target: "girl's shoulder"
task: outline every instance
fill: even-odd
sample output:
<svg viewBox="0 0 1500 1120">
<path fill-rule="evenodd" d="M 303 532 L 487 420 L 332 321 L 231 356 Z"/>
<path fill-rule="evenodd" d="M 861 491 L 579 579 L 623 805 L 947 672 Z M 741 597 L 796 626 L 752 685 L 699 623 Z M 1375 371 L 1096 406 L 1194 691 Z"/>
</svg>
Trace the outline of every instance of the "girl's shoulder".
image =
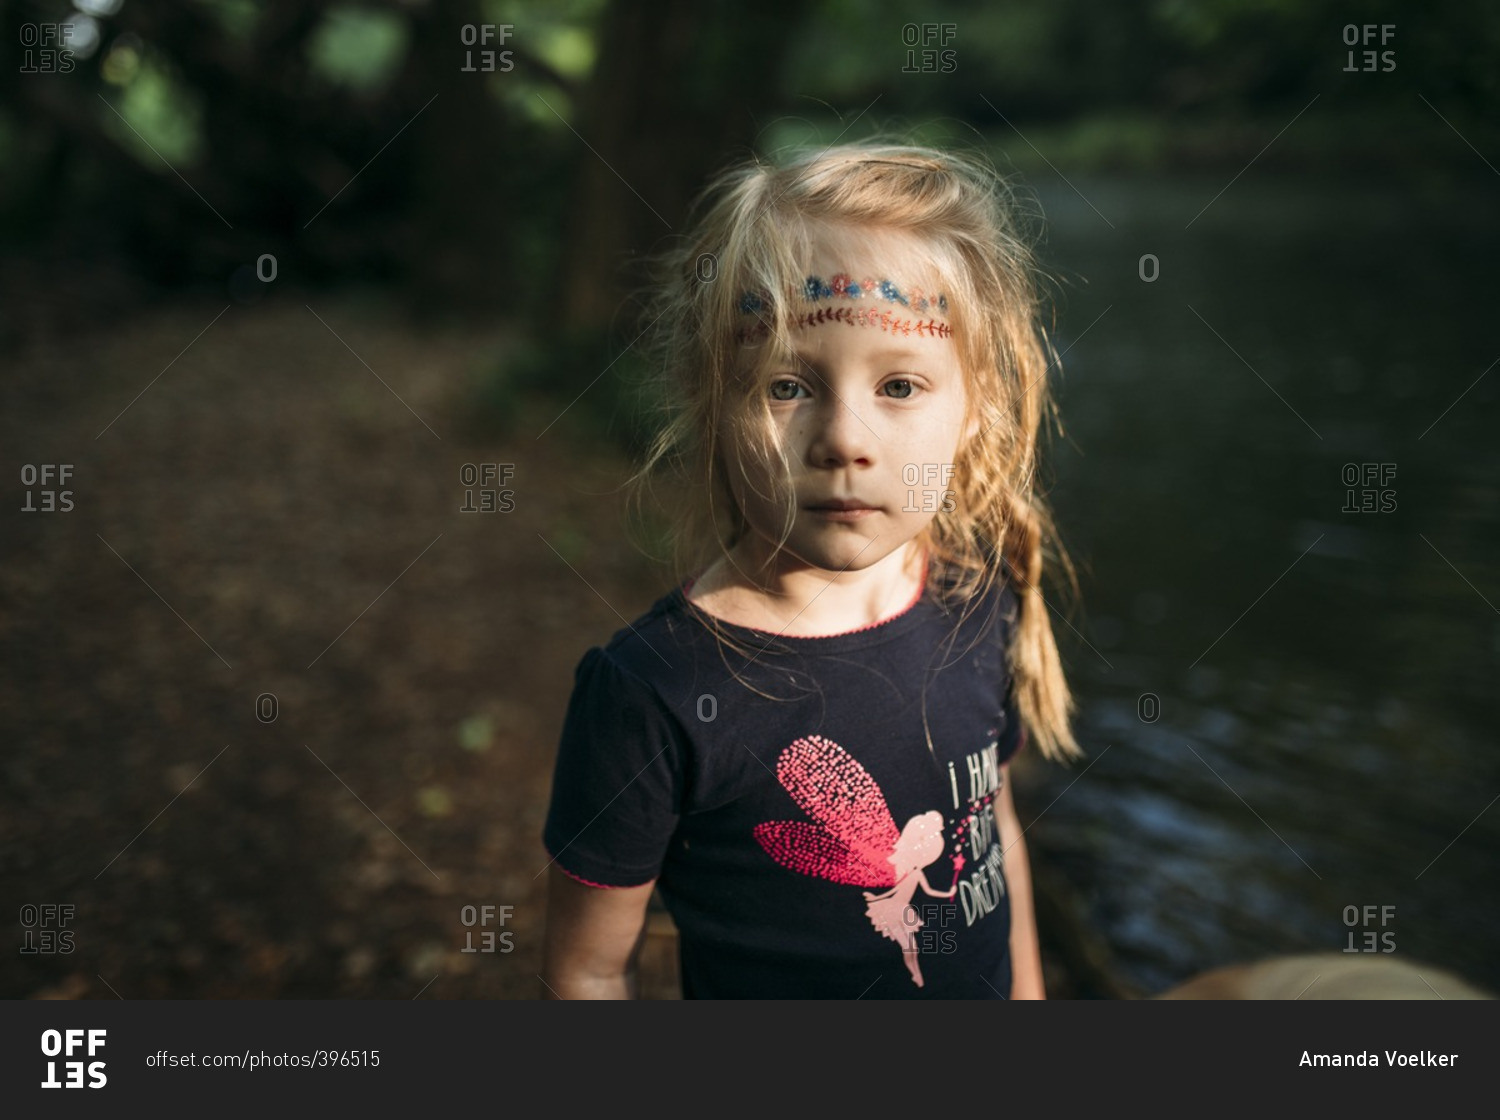
<svg viewBox="0 0 1500 1120">
<path fill-rule="evenodd" d="M 661 596 L 642 613 L 613 632 L 603 644 L 592 648 L 588 655 L 601 655 L 617 668 L 644 680 L 651 680 L 660 667 L 670 668 L 672 664 L 670 649 L 680 648 L 682 642 L 681 627 L 677 624 L 679 589 L 674 588 Z"/>
<path fill-rule="evenodd" d="M 711 652 L 712 635 L 692 617 L 691 605 L 681 585 L 665 592 L 642 613 L 612 633 L 605 643 L 591 647 L 579 662 L 578 672 L 590 671 L 627 679 L 619 685 L 623 689 L 647 687 L 670 706 L 701 677 L 705 660 Z"/>
</svg>

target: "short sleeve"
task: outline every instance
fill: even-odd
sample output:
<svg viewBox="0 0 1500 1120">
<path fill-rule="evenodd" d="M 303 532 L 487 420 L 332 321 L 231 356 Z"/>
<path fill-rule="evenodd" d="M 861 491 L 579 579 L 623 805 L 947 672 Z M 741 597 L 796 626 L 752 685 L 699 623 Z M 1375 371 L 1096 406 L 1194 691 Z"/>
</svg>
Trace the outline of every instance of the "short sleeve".
<svg viewBox="0 0 1500 1120">
<path fill-rule="evenodd" d="M 578 664 L 561 736 L 543 842 L 556 864 L 570 876 L 595 886 L 618 887 L 641 885 L 657 877 L 681 811 L 682 791 L 681 732 L 652 688 L 623 668 L 602 648 L 591 648 Z"/>
</svg>

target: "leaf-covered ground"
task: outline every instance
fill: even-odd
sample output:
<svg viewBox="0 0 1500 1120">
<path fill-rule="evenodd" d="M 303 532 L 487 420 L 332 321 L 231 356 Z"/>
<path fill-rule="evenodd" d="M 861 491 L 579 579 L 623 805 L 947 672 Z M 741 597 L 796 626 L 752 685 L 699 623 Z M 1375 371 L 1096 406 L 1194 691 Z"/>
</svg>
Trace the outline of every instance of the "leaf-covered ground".
<svg viewBox="0 0 1500 1120">
<path fill-rule="evenodd" d="M 5 810 L 0 819 L 8 905 L 71 905 L 71 953 L 6 954 L 0 989 L 7 996 L 452 998 L 530 997 L 536 993 L 546 864 L 539 837 L 557 733 L 577 658 L 649 603 L 663 577 L 620 540 L 618 463 L 570 443 L 566 416 L 538 439 L 546 418 L 500 442 L 466 439 L 468 389 L 505 349 L 502 329 L 419 331 L 372 304 L 311 299 L 272 304 L 178 303 L 20 341 L 7 360 L 4 441 L 13 464 L 71 464 L 66 485 L 13 482 L 3 572 Z M 514 464 L 506 483 L 466 478 L 465 464 Z M 483 489 L 513 490 L 508 512 L 461 512 L 484 504 Z M 72 510 L 43 513 L 43 490 L 69 490 Z M 42 928 L 16 925 L 17 949 L 43 945 Z"/>
</svg>

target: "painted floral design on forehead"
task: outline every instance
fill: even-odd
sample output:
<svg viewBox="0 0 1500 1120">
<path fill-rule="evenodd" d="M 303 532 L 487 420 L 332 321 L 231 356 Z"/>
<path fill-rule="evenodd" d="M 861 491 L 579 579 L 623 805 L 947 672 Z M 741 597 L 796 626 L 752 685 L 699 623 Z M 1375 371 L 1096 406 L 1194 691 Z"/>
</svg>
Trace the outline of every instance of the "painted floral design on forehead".
<svg viewBox="0 0 1500 1120">
<path fill-rule="evenodd" d="M 949 307 L 946 295 L 928 293 L 916 285 L 904 290 L 890 279 L 867 276 L 857 281 L 844 271 L 827 278 L 809 274 L 797 295 L 817 309 L 796 313 L 791 322 L 792 328 L 803 328 L 831 322 L 841 322 L 850 326 L 875 326 L 888 332 L 925 337 L 950 337 L 953 327 L 933 316 L 946 316 Z M 771 305 L 771 294 L 764 289 L 742 292 L 738 306 L 741 315 L 757 317 L 759 321 L 736 330 L 736 339 L 742 343 L 767 337 L 772 327 L 761 316 Z M 867 305 L 882 302 L 892 306 L 885 309 Z M 902 315 L 901 308 L 917 313 L 915 317 Z M 829 306 L 815 307 L 823 302 Z"/>
<path fill-rule="evenodd" d="M 813 303 L 833 299 L 858 300 L 868 298 L 897 303 L 918 312 L 933 310 L 940 314 L 946 314 L 949 305 L 945 295 L 929 295 L 920 288 L 914 286 L 904 293 L 892 280 L 867 277 L 856 282 L 848 273 L 839 272 L 828 281 L 814 274 L 807 277 L 800 292 L 802 298 Z M 762 289 L 743 293 L 738 307 L 742 313 L 755 314 L 766 308 L 770 302 L 770 294 Z"/>
</svg>

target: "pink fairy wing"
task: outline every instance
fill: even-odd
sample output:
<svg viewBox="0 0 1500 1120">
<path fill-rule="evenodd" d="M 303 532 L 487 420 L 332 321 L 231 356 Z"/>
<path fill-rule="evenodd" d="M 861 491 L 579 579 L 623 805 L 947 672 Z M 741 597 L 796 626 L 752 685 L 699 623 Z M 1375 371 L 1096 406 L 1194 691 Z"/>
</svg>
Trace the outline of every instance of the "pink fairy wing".
<svg viewBox="0 0 1500 1120">
<path fill-rule="evenodd" d="M 838 744 L 819 735 L 797 739 L 782 752 L 777 764 L 777 777 L 797 804 L 818 823 L 784 821 L 761 824 L 754 830 L 757 840 L 775 860 L 794 870 L 848 885 L 889 886 L 895 883 L 894 870 L 888 860 L 900 836 L 880 788 L 866 770 Z"/>
<path fill-rule="evenodd" d="M 800 807 L 852 847 L 868 849 L 883 861 L 893 850 L 900 835 L 879 787 L 863 766 L 837 743 L 820 736 L 808 736 L 795 741 L 782 752 L 777 764 L 777 777 Z"/>
<path fill-rule="evenodd" d="M 852 850 L 821 825 L 797 821 L 774 821 L 757 825 L 754 830 L 755 838 L 772 858 L 789 869 L 845 885 L 887 888 L 894 885 L 894 872 L 889 862 L 875 863 L 864 853 Z"/>
</svg>

